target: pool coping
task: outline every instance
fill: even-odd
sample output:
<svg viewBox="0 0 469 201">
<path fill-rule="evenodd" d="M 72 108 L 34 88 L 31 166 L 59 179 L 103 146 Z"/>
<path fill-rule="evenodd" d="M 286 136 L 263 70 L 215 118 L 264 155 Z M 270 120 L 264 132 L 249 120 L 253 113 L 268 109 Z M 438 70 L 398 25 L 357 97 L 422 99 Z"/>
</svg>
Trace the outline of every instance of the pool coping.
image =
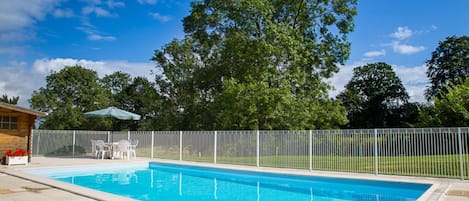
<svg viewBox="0 0 469 201">
<path fill-rule="evenodd" d="M 130 198 L 109 193 L 88 188 L 56 180 L 43 177 L 36 175 L 23 172 L 19 170 L 9 170 L 7 171 L 3 171 L 3 173 L 8 175 L 17 177 L 26 180 L 52 187 L 61 190 L 88 198 L 96 200 L 111 201 L 136 201 Z M 49 168 L 54 168 L 53 166 Z"/>
<path fill-rule="evenodd" d="M 417 201 L 435 201 L 442 200 L 453 182 L 454 183 L 459 180 L 451 179 L 421 177 L 398 176 L 390 175 L 380 175 L 357 173 L 334 172 L 324 171 L 313 171 L 298 169 L 277 168 L 245 166 L 241 165 L 219 164 L 198 162 L 157 159 L 147 159 L 145 160 L 140 160 L 137 162 L 157 162 L 182 165 L 188 165 L 204 167 L 218 168 L 257 172 L 263 172 L 292 175 L 309 176 L 328 177 L 348 179 L 357 179 L 377 181 L 385 181 L 389 182 L 427 184 L 431 184 L 431 186 Z M 21 170 L 32 169 L 38 169 L 61 168 L 74 167 L 95 166 L 98 164 L 86 164 L 76 165 L 70 164 L 66 165 L 30 167 L 26 166 L 18 168 L 14 168 L 0 169 L 0 172 L 23 179 L 49 186 L 85 197 L 97 200 L 123 201 L 134 200 L 130 198 L 91 189 L 72 184 L 35 175 L 24 172 Z M 129 164 L 129 161 L 121 161 L 124 163 Z M 111 164 L 121 164 L 118 162 L 114 162 Z"/>
</svg>

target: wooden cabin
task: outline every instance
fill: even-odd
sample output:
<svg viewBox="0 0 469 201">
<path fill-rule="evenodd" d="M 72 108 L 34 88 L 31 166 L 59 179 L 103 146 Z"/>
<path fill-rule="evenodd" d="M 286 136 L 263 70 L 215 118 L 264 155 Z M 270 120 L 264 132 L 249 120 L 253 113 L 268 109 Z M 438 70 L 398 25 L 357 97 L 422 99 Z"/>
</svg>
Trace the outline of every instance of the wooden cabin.
<svg viewBox="0 0 469 201">
<path fill-rule="evenodd" d="M 6 103 L 0 102 L 0 157 L 2 165 L 5 159 L 5 152 L 8 150 L 16 150 L 16 148 L 22 148 L 20 149 L 30 150 L 32 137 L 31 139 L 32 129 L 34 124 L 37 117 L 41 117 L 46 116 L 46 113 L 41 112 L 25 108 L 19 106 Z M 29 156 L 29 160 L 31 159 Z"/>
</svg>

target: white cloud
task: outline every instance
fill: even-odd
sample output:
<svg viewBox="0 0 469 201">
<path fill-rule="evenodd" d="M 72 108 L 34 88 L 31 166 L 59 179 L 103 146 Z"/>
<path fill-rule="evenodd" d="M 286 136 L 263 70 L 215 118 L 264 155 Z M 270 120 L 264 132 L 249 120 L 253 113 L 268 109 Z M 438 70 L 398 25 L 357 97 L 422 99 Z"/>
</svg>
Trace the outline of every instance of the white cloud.
<svg viewBox="0 0 469 201">
<path fill-rule="evenodd" d="M 396 31 L 390 35 L 392 36 L 390 37 L 397 38 L 395 39 L 401 40 L 411 37 L 413 35 L 413 31 L 408 28 L 409 27 L 398 27 Z"/>
<path fill-rule="evenodd" d="M 10 62 L 10 64 L 4 66 L 0 66 L 2 73 L 0 73 L 0 95 L 6 94 L 10 97 L 19 96 L 19 105 L 26 107 L 29 107 L 28 101 L 31 97 L 33 91 L 39 88 L 38 86 L 44 86 L 45 81 L 45 77 L 39 77 L 35 72 L 31 71 L 26 68 L 26 63 L 22 62 Z"/>
<path fill-rule="evenodd" d="M 414 86 L 410 85 L 412 86 L 406 86 L 406 90 L 409 96 L 410 97 L 409 102 L 419 102 L 423 103 L 426 102 L 425 91 L 425 86 Z"/>
<path fill-rule="evenodd" d="M 381 50 L 377 51 L 372 51 L 364 53 L 364 56 L 367 57 L 374 57 L 383 56 L 387 53 L 386 52 L 385 50 Z"/>
<path fill-rule="evenodd" d="M 82 14 L 85 15 L 89 15 L 94 13 L 97 17 L 112 17 L 116 16 L 116 15 L 100 7 L 92 6 L 87 6 L 82 8 Z"/>
<path fill-rule="evenodd" d="M 391 45 L 395 53 L 396 52 L 402 54 L 408 54 L 408 55 L 417 53 L 422 51 L 426 49 L 425 48 L 424 46 L 415 46 L 403 44 L 399 43 L 401 42 L 395 41 L 391 44 Z"/>
<path fill-rule="evenodd" d="M 421 64 L 423 65 L 413 67 L 401 66 L 393 65 L 393 69 L 397 75 L 398 75 L 402 82 L 408 85 L 425 85 L 429 83 L 429 81 L 426 75 L 427 68 L 425 64 Z"/>
<path fill-rule="evenodd" d="M 30 33 L 32 32 L 27 33 L 26 31 L 17 30 L 13 31 L 9 31 L 1 33 L 0 31 L 0 42 L 10 42 L 26 40 L 30 39 L 35 37 L 35 33 Z"/>
<path fill-rule="evenodd" d="M 102 40 L 107 41 L 113 41 L 117 39 L 113 36 L 104 36 L 96 34 L 92 33 L 94 34 L 89 34 L 88 37 L 89 40 L 96 41 Z"/>
<path fill-rule="evenodd" d="M 35 61 L 33 65 L 34 71 L 42 75 L 47 75 L 53 71 L 58 71 L 67 66 L 73 66 L 77 65 L 96 71 L 100 77 L 117 71 L 121 71 L 129 74 L 133 76 L 144 76 L 153 79 L 153 76 L 150 76 L 150 71 L 154 69 L 154 64 L 147 62 L 129 62 L 124 60 L 110 61 L 94 61 L 82 59 L 64 58 L 59 58 L 51 59 L 44 58 Z"/>
<path fill-rule="evenodd" d="M 171 20 L 171 17 L 169 16 L 165 16 L 158 13 L 149 13 L 150 16 L 154 19 L 162 22 L 166 22 Z"/>
<path fill-rule="evenodd" d="M 157 0 L 139 0 L 137 1 L 141 4 L 149 4 L 153 5 L 157 3 Z"/>
<path fill-rule="evenodd" d="M 4 47 L 6 48 L 0 47 L 0 55 L 3 54 L 17 55 L 25 53 L 24 52 L 24 51 L 23 47 L 15 46 L 11 47 Z"/>
<path fill-rule="evenodd" d="M 408 55 L 417 53 L 422 51 L 425 50 L 425 46 L 417 46 L 406 44 L 403 43 L 403 40 L 408 38 L 414 35 L 415 34 L 420 34 L 424 32 L 425 31 L 419 31 L 415 32 L 410 29 L 407 27 L 398 27 L 396 31 L 389 35 L 393 38 L 395 38 L 396 39 L 389 44 L 384 45 L 387 46 L 391 46 L 394 52 L 401 54 L 405 54 Z M 434 28 L 431 29 L 436 29 L 436 27 Z"/>
<path fill-rule="evenodd" d="M 82 26 L 75 28 L 83 32 L 87 35 L 88 40 L 95 41 L 113 41 L 117 39 L 116 37 L 108 35 L 106 35 L 98 31 L 93 25 L 86 21 L 81 23 L 84 26 Z"/>
<path fill-rule="evenodd" d="M 330 77 L 327 81 L 330 85 L 334 87 L 335 88 L 331 90 L 330 89 L 329 94 L 331 97 L 335 97 L 341 92 L 345 89 L 345 85 L 349 82 L 353 75 L 353 69 L 358 66 L 362 66 L 367 64 L 363 62 L 357 62 L 351 65 L 345 65 L 340 67 L 340 71 L 331 78 Z"/>
<path fill-rule="evenodd" d="M 427 68 L 423 63 L 422 65 L 413 67 L 401 66 L 393 65 L 393 69 L 397 75 L 401 80 L 407 91 L 410 97 L 410 102 L 425 102 L 425 97 L 424 93 L 427 85 L 429 84 L 429 80 L 426 76 L 426 72 Z"/>
<path fill-rule="evenodd" d="M 53 10 L 55 6 L 59 3 L 59 0 L 27 0 L 29 1 L 16 0 L 12 1 L 2 0 L 0 3 L 0 31 L 12 31 L 29 27 L 33 25 L 37 21 L 43 20 L 47 14 Z"/>
<path fill-rule="evenodd" d="M 123 2 L 116 2 L 112 0 L 108 0 L 107 2 L 107 6 L 110 8 L 121 7 L 125 7 L 125 3 Z"/>
<path fill-rule="evenodd" d="M 33 64 L 33 68 L 34 72 L 36 72 L 42 75 L 47 75 L 51 73 L 52 72 L 56 72 L 60 70 L 66 66 L 73 66 L 78 65 L 86 67 L 98 65 L 98 66 L 103 65 L 101 62 L 97 62 L 85 60 L 80 60 L 68 58 L 62 58 L 52 59 L 42 58 L 44 59 L 35 60 Z"/>
<path fill-rule="evenodd" d="M 9 46 L 17 42 L 35 39 L 36 35 L 34 27 L 39 21 L 45 20 L 48 15 L 66 15 L 68 14 L 57 10 L 57 6 L 63 1 L 59 0 L 26 0 L 28 1 L 20 0 L 0 0 L 0 40 L 1 46 Z M 17 48 L 16 52 L 18 52 Z"/>
<path fill-rule="evenodd" d="M 425 65 L 417 66 L 413 67 L 392 65 L 394 71 L 401 80 L 408 93 L 410 97 L 410 102 L 425 102 L 425 98 L 424 94 L 426 86 L 430 82 L 426 76 L 426 69 Z M 329 94 L 331 97 L 335 97 L 344 90 L 346 84 L 349 82 L 353 75 L 353 69 L 356 67 L 366 65 L 366 63 L 362 62 L 358 62 L 351 65 L 346 65 L 341 67 L 339 72 L 333 77 L 327 80 L 335 89 L 330 91 Z"/>
<path fill-rule="evenodd" d="M 57 9 L 55 10 L 54 10 L 52 14 L 53 14 L 54 17 L 59 18 L 69 18 L 74 16 L 74 14 L 73 10 L 69 9 Z"/>
</svg>

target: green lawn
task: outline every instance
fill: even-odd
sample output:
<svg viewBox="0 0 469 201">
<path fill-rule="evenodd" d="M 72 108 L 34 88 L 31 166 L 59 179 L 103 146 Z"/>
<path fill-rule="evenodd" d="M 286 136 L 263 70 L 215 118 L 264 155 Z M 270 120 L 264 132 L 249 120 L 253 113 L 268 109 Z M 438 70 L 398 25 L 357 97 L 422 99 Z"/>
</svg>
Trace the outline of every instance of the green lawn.
<svg viewBox="0 0 469 201">
<path fill-rule="evenodd" d="M 378 157 L 378 174 L 398 175 L 423 176 L 453 178 L 461 178 L 459 155 L 429 155 L 427 156 L 402 156 Z M 312 161 L 312 169 L 316 170 L 367 173 L 375 174 L 375 156 L 365 157 L 353 156 L 349 157 L 337 156 L 313 156 Z M 309 157 L 305 156 L 260 156 L 260 166 L 267 167 L 289 168 L 298 169 L 309 169 Z M 217 156 L 217 163 L 256 166 L 256 156 L 245 157 L 223 156 Z M 154 157 L 157 158 L 179 160 L 179 149 L 170 149 L 159 147 L 155 147 L 154 152 Z M 213 153 L 197 154 L 191 154 L 185 151 L 183 154 L 183 160 L 188 161 L 206 162 L 210 163 L 214 162 Z M 465 173 L 464 178 L 469 178 L 469 154 L 464 154 L 463 158 L 465 166 L 463 170 Z M 151 148 L 139 148 L 137 154 L 140 157 L 151 157 Z"/>
</svg>

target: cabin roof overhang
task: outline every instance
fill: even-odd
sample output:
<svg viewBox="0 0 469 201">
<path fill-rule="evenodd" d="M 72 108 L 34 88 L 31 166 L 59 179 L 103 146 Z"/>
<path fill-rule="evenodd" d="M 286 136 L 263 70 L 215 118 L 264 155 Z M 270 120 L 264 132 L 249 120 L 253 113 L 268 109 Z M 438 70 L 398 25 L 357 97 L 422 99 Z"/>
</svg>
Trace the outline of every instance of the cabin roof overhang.
<svg viewBox="0 0 469 201">
<path fill-rule="evenodd" d="M 47 113 L 42 112 L 26 108 L 11 104 L 0 102 L 0 108 L 2 108 L 19 112 L 27 114 L 32 115 L 39 117 L 43 117 L 47 115 Z"/>
</svg>

